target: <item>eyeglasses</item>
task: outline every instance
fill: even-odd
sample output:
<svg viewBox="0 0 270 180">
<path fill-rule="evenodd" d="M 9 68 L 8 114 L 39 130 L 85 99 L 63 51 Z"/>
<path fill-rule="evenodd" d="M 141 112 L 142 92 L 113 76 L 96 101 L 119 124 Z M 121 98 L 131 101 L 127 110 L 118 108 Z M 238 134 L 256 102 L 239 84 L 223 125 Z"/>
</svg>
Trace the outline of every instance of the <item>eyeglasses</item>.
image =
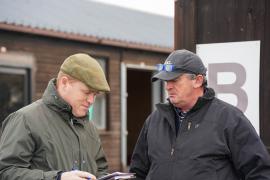
<svg viewBox="0 0 270 180">
<path fill-rule="evenodd" d="M 158 71 L 164 71 L 171 72 L 177 69 L 178 67 L 176 65 L 170 64 L 157 64 L 156 66 Z"/>
<path fill-rule="evenodd" d="M 182 70 L 182 72 L 185 72 L 191 74 L 199 74 L 195 72 L 194 71 L 183 68 L 183 67 L 172 64 L 157 64 L 156 67 L 158 71 L 161 71 L 172 72 L 176 70 Z"/>
</svg>

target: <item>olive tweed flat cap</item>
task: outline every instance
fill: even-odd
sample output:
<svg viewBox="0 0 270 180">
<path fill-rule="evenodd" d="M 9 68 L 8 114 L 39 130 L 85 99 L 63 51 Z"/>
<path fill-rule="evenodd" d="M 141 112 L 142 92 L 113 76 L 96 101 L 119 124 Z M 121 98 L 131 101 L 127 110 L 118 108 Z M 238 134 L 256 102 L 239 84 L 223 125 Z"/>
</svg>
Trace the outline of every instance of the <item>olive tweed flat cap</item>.
<svg viewBox="0 0 270 180">
<path fill-rule="evenodd" d="M 70 57 L 66 58 L 62 65 L 61 64 L 60 70 L 66 74 L 84 83 L 91 89 L 97 90 L 98 91 L 109 92 L 110 88 L 108 84 L 104 73 L 102 68 L 96 60 L 90 56 L 86 54 L 80 53 L 69 56 Z"/>
</svg>

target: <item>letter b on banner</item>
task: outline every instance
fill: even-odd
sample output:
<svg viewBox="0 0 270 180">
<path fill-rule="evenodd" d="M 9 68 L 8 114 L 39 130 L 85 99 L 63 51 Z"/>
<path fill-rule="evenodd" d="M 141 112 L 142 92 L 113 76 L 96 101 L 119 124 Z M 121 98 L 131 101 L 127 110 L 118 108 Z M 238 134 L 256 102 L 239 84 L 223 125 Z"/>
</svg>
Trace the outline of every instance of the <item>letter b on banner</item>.
<svg viewBox="0 0 270 180">
<path fill-rule="evenodd" d="M 243 88 L 243 86 L 246 81 L 246 73 L 245 69 L 241 64 L 237 63 L 212 63 L 208 65 L 208 67 L 209 73 L 208 71 L 209 86 L 215 89 L 216 93 L 233 94 L 237 97 L 237 104 L 236 106 L 244 112 L 246 111 L 248 103 L 248 98 L 247 94 Z M 218 84 L 218 73 L 232 73 L 236 76 L 235 82 L 234 82 L 230 84 L 222 84 L 222 82 Z"/>
</svg>

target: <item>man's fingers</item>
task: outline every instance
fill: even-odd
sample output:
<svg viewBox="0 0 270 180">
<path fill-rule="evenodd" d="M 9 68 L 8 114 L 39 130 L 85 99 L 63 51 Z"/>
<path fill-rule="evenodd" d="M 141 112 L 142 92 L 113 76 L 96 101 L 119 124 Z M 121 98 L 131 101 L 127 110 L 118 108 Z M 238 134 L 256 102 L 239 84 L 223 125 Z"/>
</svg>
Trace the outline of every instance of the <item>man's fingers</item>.
<svg viewBox="0 0 270 180">
<path fill-rule="evenodd" d="M 92 174 L 87 172 L 75 170 L 75 171 L 64 172 L 61 177 L 61 180 L 96 180 L 96 177 Z"/>
<path fill-rule="evenodd" d="M 96 180 L 96 178 L 93 174 L 83 171 L 74 171 L 76 174 L 77 175 L 81 178 L 88 179 L 92 178 L 90 179 L 92 180 Z"/>
</svg>

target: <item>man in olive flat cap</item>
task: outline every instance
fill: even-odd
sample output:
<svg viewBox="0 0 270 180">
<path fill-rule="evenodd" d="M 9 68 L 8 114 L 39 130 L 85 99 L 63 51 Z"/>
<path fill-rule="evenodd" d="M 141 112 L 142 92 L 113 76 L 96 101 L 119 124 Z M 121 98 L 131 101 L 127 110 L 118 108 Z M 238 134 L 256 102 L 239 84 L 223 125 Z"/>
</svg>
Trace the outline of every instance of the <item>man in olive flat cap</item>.
<svg viewBox="0 0 270 180">
<path fill-rule="evenodd" d="M 0 180 L 13 180 L 17 179 L 26 180 L 71 180 L 75 179 L 82 180 L 90 179 L 93 180 L 106 174 L 108 167 L 98 133 L 93 123 L 88 120 L 88 111 L 90 106 L 94 103 L 96 95 L 101 92 L 109 92 L 110 90 L 103 71 L 101 67 L 95 59 L 86 54 L 76 54 L 67 58 L 63 63 L 58 74 L 57 78 L 50 80 L 42 98 L 23 108 L 9 115 L 3 123 L 3 130 L 0 145 Z"/>
</svg>

